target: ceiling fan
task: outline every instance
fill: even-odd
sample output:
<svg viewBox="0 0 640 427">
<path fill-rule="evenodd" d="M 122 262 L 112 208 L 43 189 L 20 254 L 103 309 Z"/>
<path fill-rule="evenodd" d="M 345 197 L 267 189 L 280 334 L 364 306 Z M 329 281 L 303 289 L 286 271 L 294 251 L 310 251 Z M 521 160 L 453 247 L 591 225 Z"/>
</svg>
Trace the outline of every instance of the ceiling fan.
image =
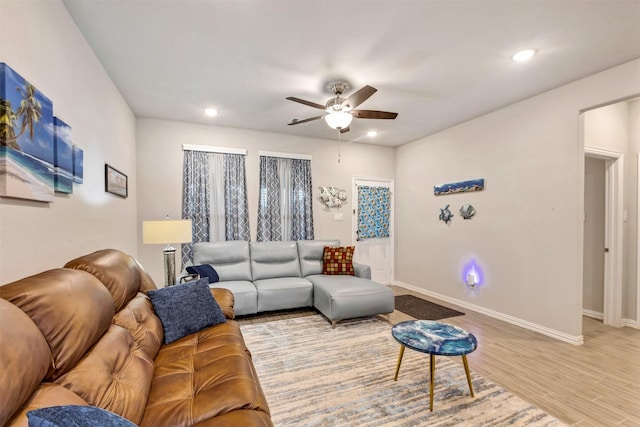
<svg viewBox="0 0 640 427">
<path fill-rule="evenodd" d="M 399 113 L 371 110 L 356 110 L 355 108 L 365 101 L 378 90 L 368 85 L 357 91 L 347 98 L 340 97 L 349 87 L 347 83 L 338 81 L 330 83 L 327 87 L 331 92 L 335 94 L 335 98 L 328 100 L 325 105 L 318 104 L 313 102 L 294 97 L 287 97 L 286 99 L 306 105 L 317 109 L 324 110 L 324 114 L 306 119 L 298 119 L 294 118 L 288 125 L 295 125 L 312 121 L 324 118 L 328 125 L 332 128 L 344 133 L 350 131 L 349 126 L 353 118 L 374 119 L 395 119 Z"/>
</svg>

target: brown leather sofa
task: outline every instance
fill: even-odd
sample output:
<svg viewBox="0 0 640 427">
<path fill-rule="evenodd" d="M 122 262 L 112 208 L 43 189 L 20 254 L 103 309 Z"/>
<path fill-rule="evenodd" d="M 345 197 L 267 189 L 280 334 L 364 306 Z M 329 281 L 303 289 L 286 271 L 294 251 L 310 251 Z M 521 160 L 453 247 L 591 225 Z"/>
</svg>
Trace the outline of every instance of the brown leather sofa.
<svg viewBox="0 0 640 427">
<path fill-rule="evenodd" d="M 224 312 L 227 321 L 163 346 L 163 328 L 145 292 L 157 287 L 135 259 L 117 250 L 103 250 L 70 261 L 63 268 L 46 271 L 0 287 L 0 426 L 28 426 L 26 413 L 32 409 L 62 405 L 92 405 L 114 412 L 141 426 L 272 426 L 268 406 L 238 324 L 233 319 L 233 295 L 225 289 L 212 289 L 212 293 Z"/>
</svg>

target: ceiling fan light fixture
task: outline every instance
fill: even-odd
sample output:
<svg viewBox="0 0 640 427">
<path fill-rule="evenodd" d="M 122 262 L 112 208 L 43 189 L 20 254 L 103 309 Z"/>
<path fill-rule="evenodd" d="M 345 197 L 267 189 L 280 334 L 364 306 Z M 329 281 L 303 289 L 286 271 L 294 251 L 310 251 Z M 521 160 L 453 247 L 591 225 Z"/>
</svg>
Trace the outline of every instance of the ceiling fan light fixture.
<svg viewBox="0 0 640 427">
<path fill-rule="evenodd" d="M 325 122 L 333 129 L 346 129 L 350 124 L 353 118 L 353 116 L 349 113 L 341 111 L 336 111 L 324 116 Z"/>
<path fill-rule="evenodd" d="M 535 54 L 536 56 L 537 50 L 535 49 L 526 49 L 518 52 L 512 56 L 512 59 L 516 62 L 526 62 L 530 60 Z"/>
</svg>

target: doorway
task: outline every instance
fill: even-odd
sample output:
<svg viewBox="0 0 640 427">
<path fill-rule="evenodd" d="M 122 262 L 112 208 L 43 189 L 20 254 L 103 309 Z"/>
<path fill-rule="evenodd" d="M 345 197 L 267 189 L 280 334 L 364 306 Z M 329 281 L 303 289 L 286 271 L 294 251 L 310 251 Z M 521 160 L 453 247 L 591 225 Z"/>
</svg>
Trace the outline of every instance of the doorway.
<svg viewBox="0 0 640 427">
<path fill-rule="evenodd" d="M 355 247 L 354 261 L 371 266 L 371 277 L 374 281 L 385 284 L 391 284 L 394 279 L 394 220 L 393 203 L 394 185 L 393 180 L 387 179 L 365 178 L 354 177 L 352 181 L 352 199 L 353 203 L 352 232 L 352 240 Z M 359 226 L 359 214 L 362 209 L 369 213 L 369 217 L 375 224 L 376 230 L 366 234 Z M 370 194 L 377 195 L 378 203 L 370 202 L 371 196 L 364 199 L 358 195 L 364 195 L 363 190 Z"/>
<path fill-rule="evenodd" d="M 622 233 L 623 225 L 623 157 L 622 153 L 590 147 L 585 147 L 585 158 L 604 160 L 604 211 L 604 246 L 602 250 L 604 254 L 603 301 L 602 305 L 603 313 L 603 324 L 612 326 L 622 327 L 622 273 L 623 239 Z M 585 280 L 583 277 L 583 295 Z"/>
<path fill-rule="evenodd" d="M 593 157 L 585 156 L 584 167 L 585 174 L 584 185 L 584 206 L 583 275 L 583 315 L 597 319 L 603 320 L 604 306 L 604 275 L 605 254 L 603 250 L 606 246 L 605 239 L 605 205 L 606 160 Z"/>
</svg>

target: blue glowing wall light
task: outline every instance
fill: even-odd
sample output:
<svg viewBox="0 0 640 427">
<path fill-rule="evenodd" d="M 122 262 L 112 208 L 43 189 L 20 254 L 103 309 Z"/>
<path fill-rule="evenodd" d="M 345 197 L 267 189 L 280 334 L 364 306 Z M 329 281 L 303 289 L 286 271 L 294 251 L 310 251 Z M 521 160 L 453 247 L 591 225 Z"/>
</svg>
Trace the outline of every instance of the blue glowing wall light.
<svg viewBox="0 0 640 427">
<path fill-rule="evenodd" d="M 478 286 L 484 284 L 484 274 L 482 269 L 473 258 L 469 263 L 465 264 L 462 271 L 462 279 L 463 283 L 468 284 L 469 282 L 469 275 L 473 276 L 474 281 L 474 285 Z"/>
</svg>

